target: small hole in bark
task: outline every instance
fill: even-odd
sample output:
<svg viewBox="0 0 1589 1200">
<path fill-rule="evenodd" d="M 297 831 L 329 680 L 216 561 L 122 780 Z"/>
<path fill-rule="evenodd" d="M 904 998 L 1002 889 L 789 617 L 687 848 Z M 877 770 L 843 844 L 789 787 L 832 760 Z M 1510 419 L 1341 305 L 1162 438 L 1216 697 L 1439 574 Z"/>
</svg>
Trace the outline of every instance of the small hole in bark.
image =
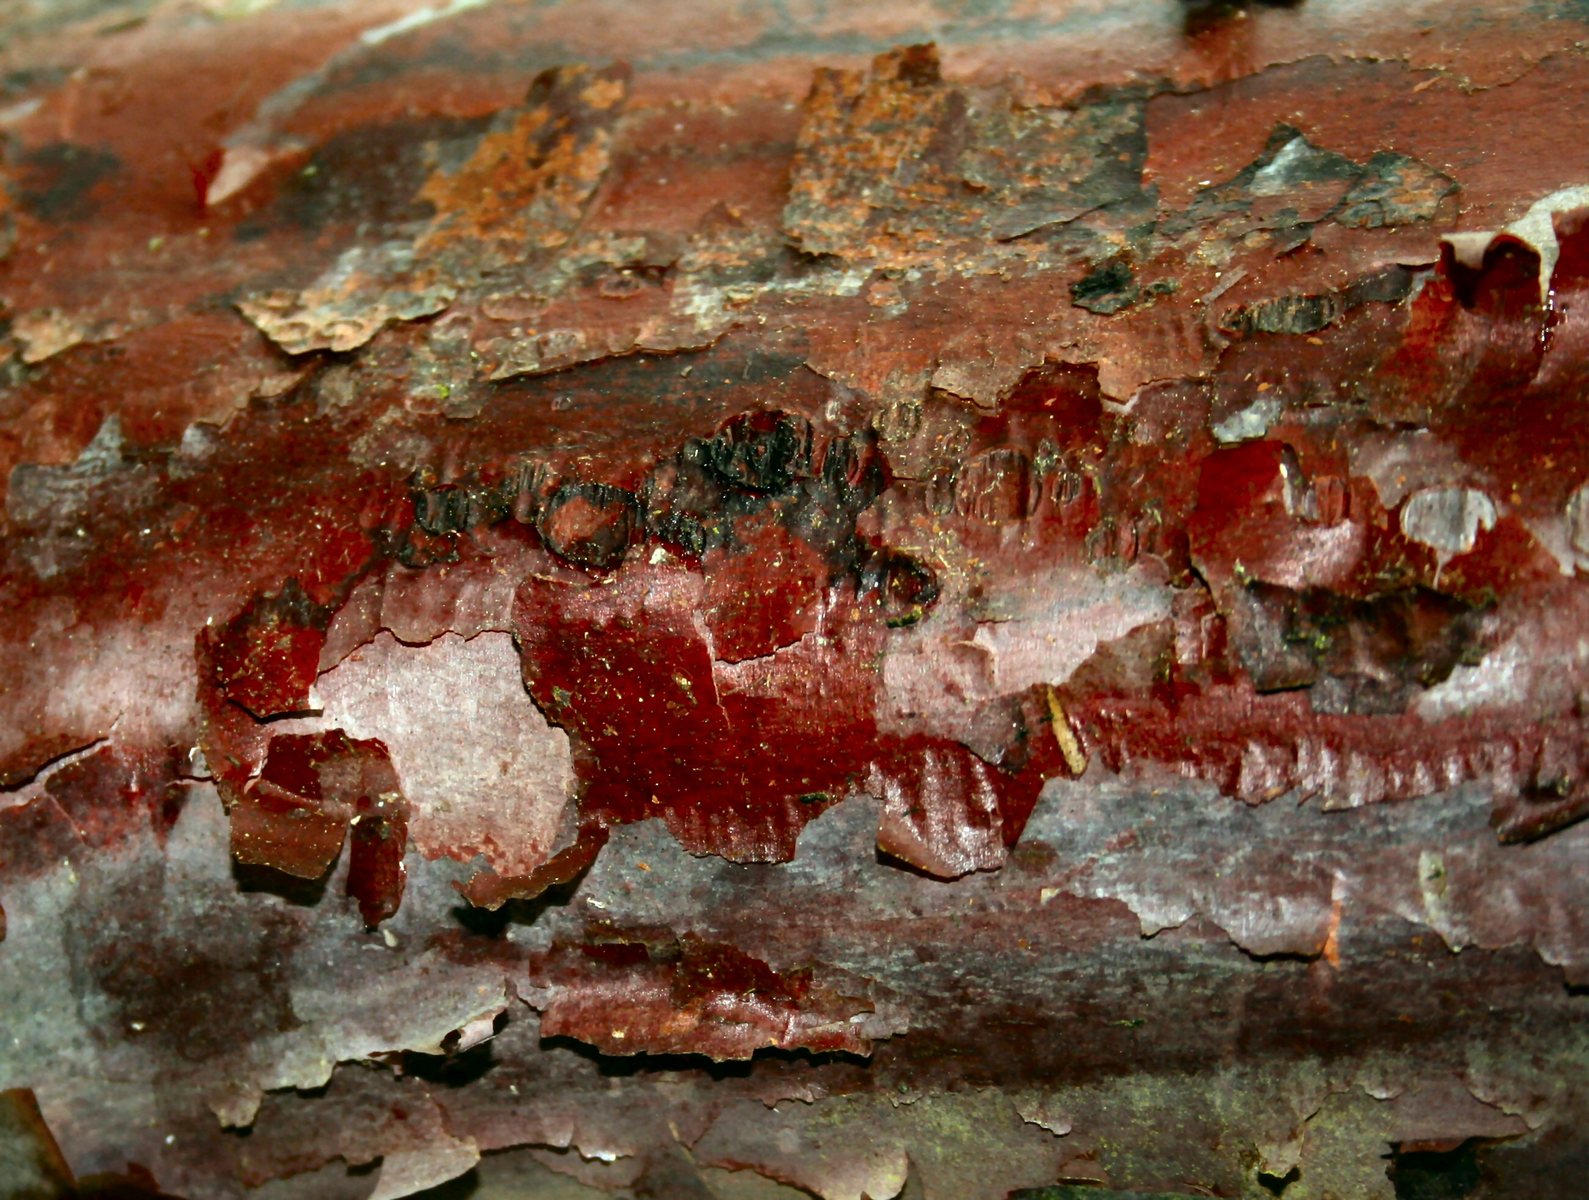
<svg viewBox="0 0 1589 1200">
<path fill-rule="evenodd" d="M 1392 1183 L 1397 1200 L 1459 1200 L 1472 1194 L 1480 1183 L 1480 1170 L 1476 1155 L 1477 1140 L 1469 1139 L 1452 1149 L 1444 1151 L 1430 1150 L 1403 1151 L 1399 1146 L 1393 1147 L 1387 1174 Z"/>
<path fill-rule="evenodd" d="M 1257 1182 L 1267 1193 L 1278 1196 L 1284 1194 L 1289 1185 L 1299 1179 L 1301 1174 L 1299 1167 L 1293 1166 L 1289 1171 L 1282 1175 L 1259 1171 L 1257 1175 Z"/>
<path fill-rule="evenodd" d="M 437 1055 L 409 1052 L 402 1056 L 402 1073 L 439 1086 L 453 1088 L 463 1087 L 483 1077 L 496 1066 L 492 1041 L 488 1040 L 461 1052 L 443 1042 L 444 1054 Z"/>
</svg>

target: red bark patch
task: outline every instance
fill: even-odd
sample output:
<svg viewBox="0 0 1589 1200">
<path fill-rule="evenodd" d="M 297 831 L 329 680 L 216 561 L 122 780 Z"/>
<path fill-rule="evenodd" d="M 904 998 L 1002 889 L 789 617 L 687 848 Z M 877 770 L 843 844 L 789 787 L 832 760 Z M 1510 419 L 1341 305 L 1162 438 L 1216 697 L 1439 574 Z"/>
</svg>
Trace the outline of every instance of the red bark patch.
<svg viewBox="0 0 1589 1200">
<path fill-rule="evenodd" d="M 259 597 L 217 633 L 209 635 L 213 680 L 226 697 L 258 718 L 305 710 L 309 705 L 308 693 L 316 676 L 329 613 L 315 605 L 293 579 L 277 594 Z"/>
<path fill-rule="evenodd" d="M 246 785 L 231 808 L 232 855 L 241 863 L 267 866 L 300 878 L 313 879 L 323 875 L 339 853 L 351 822 L 356 832 L 347 890 L 357 897 L 367 922 L 373 925 L 396 910 L 403 888 L 402 850 L 406 842 L 406 805 L 384 746 L 378 740 L 353 740 L 339 729 L 322 734 L 285 734 L 272 737 L 260 774 Z"/>
<path fill-rule="evenodd" d="M 560 943 L 531 959 L 531 1003 L 542 1011 L 542 1035 L 573 1037 L 609 1054 L 701 1054 L 716 1060 L 746 1059 L 764 1048 L 869 1054 L 872 1042 L 862 1027 L 873 1011 L 870 1002 L 821 985 L 809 969 L 780 972 L 734 946 L 695 935 L 612 931 L 579 945 Z"/>
</svg>

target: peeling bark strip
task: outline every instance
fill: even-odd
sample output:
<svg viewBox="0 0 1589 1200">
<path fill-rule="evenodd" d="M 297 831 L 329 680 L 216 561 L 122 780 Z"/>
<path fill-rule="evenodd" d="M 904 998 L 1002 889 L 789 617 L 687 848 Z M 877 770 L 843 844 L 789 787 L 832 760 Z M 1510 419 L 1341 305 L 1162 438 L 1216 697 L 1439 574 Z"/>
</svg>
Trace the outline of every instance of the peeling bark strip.
<svg viewBox="0 0 1589 1200">
<path fill-rule="evenodd" d="M 1589 9 L 1575 0 L 1425 4 L 1071 2 L 840 12 L 841 6 L 486 2 L 158 3 L 18 7 L 0 40 L 0 492 L 0 1015 L 0 1196 L 390 1197 L 455 1194 L 1053 1200 L 1082 1194 L 1491 1198 L 1558 1195 L 1589 1155 L 1589 640 L 1589 109 Z"/>
</svg>

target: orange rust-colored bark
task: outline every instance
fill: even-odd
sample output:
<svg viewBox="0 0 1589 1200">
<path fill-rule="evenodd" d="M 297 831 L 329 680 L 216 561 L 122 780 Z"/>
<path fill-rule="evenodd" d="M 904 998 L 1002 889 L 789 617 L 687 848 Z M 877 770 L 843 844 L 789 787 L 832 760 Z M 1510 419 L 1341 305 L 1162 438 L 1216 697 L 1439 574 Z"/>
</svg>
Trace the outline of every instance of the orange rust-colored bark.
<svg viewBox="0 0 1589 1200">
<path fill-rule="evenodd" d="M 334 2 L 56 6 L 10 14 L 0 117 L 0 605 L 0 1089 L 0 1193 L 395 1197 L 479 1187 L 526 1195 L 1067 1197 L 1083 1186 L 1152 1195 L 1543 1196 L 1583 1172 L 1588 793 L 1589 450 L 1589 134 L 1580 105 L 1589 12 L 1578 2 L 1097 4 L 840 5 Z"/>
</svg>

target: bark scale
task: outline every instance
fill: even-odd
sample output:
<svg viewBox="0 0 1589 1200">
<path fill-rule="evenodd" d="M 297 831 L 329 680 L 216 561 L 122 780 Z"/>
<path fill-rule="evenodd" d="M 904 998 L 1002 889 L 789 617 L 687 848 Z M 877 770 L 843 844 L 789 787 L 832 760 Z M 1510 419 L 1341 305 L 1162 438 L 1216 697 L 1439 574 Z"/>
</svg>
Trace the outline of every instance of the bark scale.
<svg viewBox="0 0 1589 1200">
<path fill-rule="evenodd" d="M 35 6 L 10 15 L 0 183 L 4 520 L 0 654 L 0 1193 L 219 1196 L 535 1195 L 917 1197 L 1557 1195 L 1585 1166 L 1589 659 L 1589 126 L 1582 3 L 1198 5 L 897 6 L 861 16 L 814 5 L 381 3 Z"/>
</svg>

